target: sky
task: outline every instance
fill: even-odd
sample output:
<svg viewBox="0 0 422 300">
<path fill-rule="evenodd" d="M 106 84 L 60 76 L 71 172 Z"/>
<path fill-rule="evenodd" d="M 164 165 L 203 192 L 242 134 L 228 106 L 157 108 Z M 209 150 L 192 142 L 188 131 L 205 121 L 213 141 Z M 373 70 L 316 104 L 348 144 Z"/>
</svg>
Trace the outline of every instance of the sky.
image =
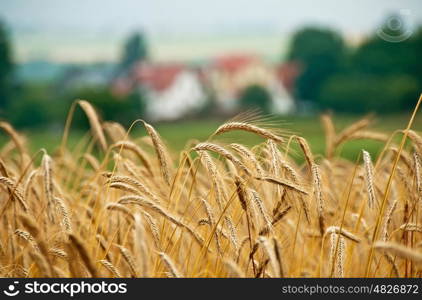
<svg viewBox="0 0 422 300">
<path fill-rule="evenodd" d="M 304 0 L 285 1 L 281 0 L 140 0 L 110 0 L 0 0 L 0 17 L 9 27 L 18 61 L 28 61 L 36 59 L 42 59 L 60 62 L 81 62 L 112 61 L 118 59 L 122 43 L 130 32 L 141 30 L 145 33 L 150 44 L 152 58 L 156 60 L 195 60 L 204 59 L 230 51 L 247 51 L 266 56 L 276 56 L 285 49 L 288 39 L 292 32 L 306 25 L 314 25 L 329 26 L 338 30 L 351 39 L 358 38 L 375 31 L 385 17 L 394 12 L 403 12 L 406 19 L 413 24 L 422 23 L 422 0 L 341 0 L 322 0 L 318 1 Z"/>
</svg>

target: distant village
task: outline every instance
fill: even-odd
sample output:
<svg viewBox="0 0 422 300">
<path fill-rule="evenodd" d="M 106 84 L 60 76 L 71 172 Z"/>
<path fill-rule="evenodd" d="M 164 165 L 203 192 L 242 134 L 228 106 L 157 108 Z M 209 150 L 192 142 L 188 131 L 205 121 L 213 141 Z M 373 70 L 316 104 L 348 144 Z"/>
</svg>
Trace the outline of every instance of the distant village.
<svg viewBox="0 0 422 300">
<path fill-rule="evenodd" d="M 193 65 L 176 62 L 172 63 L 141 61 L 135 63 L 123 73 L 113 76 L 103 70 L 97 69 L 67 75 L 67 83 L 75 87 L 86 85 L 92 86 L 105 84 L 109 85 L 114 96 L 121 98 L 140 89 L 146 97 L 146 112 L 148 119 L 156 121 L 168 121 L 180 119 L 193 112 L 201 110 L 211 98 L 220 113 L 228 115 L 235 113 L 239 110 L 239 97 L 245 89 L 251 86 L 259 86 L 265 89 L 270 96 L 272 113 L 281 114 L 292 113 L 296 107 L 291 95 L 295 78 L 299 73 L 299 65 L 292 62 L 274 65 L 266 62 L 258 56 L 242 54 L 227 54 L 200 65 Z"/>
<path fill-rule="evenodd" d="M 258 85 L 266 89 L 271 97 L 272 112 L 279 114 L 286 114 L 292 112 L 295 106 L 293 99 L 290 95 L 294 78 L 298 74 L 297 66 L 293 64 L 286 64 L 274 66 L 268 64 L 258 57 L 250 55 L 225 55 L 217 58 L 207 65 L 193 67 L 179 63 L 155 63 L 142 62 L 135 64 L 128 73 L 114 80 L 112 84 L 113 93 L 118 96 L 128 94 L 134 89 L 145 89 L 147 96 L 147 114 L 150 119 L 159 120 L 170 120 L 179 119 L 187 114 L 201 109 L 206 103 L 207 98 L 211 92 L 216 105 L 221 112 L 229 114 L 237 111 L 239 97 L 243 90 L 252 85 Z"/>
</svg>

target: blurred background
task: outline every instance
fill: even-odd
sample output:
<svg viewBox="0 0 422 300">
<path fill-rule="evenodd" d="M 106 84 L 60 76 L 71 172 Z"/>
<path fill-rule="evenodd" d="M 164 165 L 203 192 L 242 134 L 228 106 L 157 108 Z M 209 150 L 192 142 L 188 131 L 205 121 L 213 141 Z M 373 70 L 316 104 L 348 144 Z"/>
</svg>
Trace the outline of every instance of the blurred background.
<svg viewBox="0 0 422 300">
<path fill-rule="evenodd" d="M 0 118 L 11 122 L 13 126 L 30 134 L 35 148 L 47 147 L 60 139 L 67 112 L 74 99 L 86 99 L 96 106 L 103 119 L 117 121 L 129 126 L 134 119 L 143 118 L 153 123 L 174 148 L 180 149 L 189 138 L 205 138 L 224 120 L 244 110 L 257 109 L 284 121 L 287 128 L 308 138 L 317 151 L 323 147 L 323 137 L 318 117 L 323 112 L 332 112 L 339 128 L 367 113 L 376 113 L 378 119 L 377 128 L 388 131 L 403 127 L 422 90 L 422 2 L 418 0 L 375 0 L 371 1 L 355 0 L 288 1 L 268 0 L 218 0 L 208 1 L 186 0 L 120 1 L 84 0 L 63 1 L 53 0 L 0 0 Z M 88 126 L 84 115 L 78 111 L 72 126 L 76 140 Z M 416 129 L 422 130 L 422 122 L 417 120 Z"/>
</svg>

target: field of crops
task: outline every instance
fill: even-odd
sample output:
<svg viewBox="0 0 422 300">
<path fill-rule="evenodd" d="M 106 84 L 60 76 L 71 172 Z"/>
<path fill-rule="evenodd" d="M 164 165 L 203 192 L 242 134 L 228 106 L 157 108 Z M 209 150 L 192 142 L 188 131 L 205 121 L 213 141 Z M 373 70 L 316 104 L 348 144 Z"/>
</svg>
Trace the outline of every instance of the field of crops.
<svg viewBox="0 0 422 300">
<path fill-rule="evenodd" d="M 388 277 L 420 277 L 422 273 L 422 226 L 421 218 L 422 176 L 421 172 L 422 138 L 414 124 L 421 124 L 415 111 L 403 124 L 386 131 L 372 126 L 372 117 L 368 116 L 349 124 L 336 125 L 330 115 L 321 115 L 321 125 L 314 120 L 303 131 L 290 124 L 281 123 L 250 114 L 244 114 L 218 125 L 205 135 L 194 126 L 179 127 L 179 133 L 170 125 L 153 126 L 141 120 L 135 121 L 129 130 L 114 122 L 102 121 L 88 102 L 80 100 L 74 103 L 68 117 L 61 141 L 53 148 L 35 150 L 30 146 L 33 136 L 19 133 L 8 122 L 0 122 L 0 129 L 7 137 L 0 150 L 0 210 L 2 225 L 0 232 L 0 276 L 7 277 Z M 91 132 L 76 139 L 72 131 L 72 116 L 75 109 L 81 109 L 89 120 Z"/>
</svg>

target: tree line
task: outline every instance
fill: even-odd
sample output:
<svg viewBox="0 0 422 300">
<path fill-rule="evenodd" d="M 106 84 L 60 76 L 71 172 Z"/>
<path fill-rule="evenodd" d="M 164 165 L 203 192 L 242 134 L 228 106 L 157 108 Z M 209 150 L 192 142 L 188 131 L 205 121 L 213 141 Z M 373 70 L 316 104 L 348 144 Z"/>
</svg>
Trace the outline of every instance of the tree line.
<svg viewBox="0 0 422 300">
<path fill-rule="evenodd" d="M 388 113 L 406 111 L 413 108 L 422 89 L 422 61 L 420 57 L 422 53 L 422 27 L 414 29 L 410 37 L 403 40 L 385 40 L 376 31 L 356 46 L 349 46 L 340 34 L 332 29 L 308 27 L 300 30 L 293 37 L 286 59 L 298 62 L 301 70 L 300 74 L 296 80 L 294 95 L 297 100 L 309 103 L 317 110 L 324 110 L 329 109 L 337 112 L 362 113 L 373 111 L 379 113 Z M 380 29 L 388 36 L 395 37 L 405 34 L 405 27 L 392 28 L 390 21 L 403 22 L 399 16 L 390 16 Z"/>
</svg>

